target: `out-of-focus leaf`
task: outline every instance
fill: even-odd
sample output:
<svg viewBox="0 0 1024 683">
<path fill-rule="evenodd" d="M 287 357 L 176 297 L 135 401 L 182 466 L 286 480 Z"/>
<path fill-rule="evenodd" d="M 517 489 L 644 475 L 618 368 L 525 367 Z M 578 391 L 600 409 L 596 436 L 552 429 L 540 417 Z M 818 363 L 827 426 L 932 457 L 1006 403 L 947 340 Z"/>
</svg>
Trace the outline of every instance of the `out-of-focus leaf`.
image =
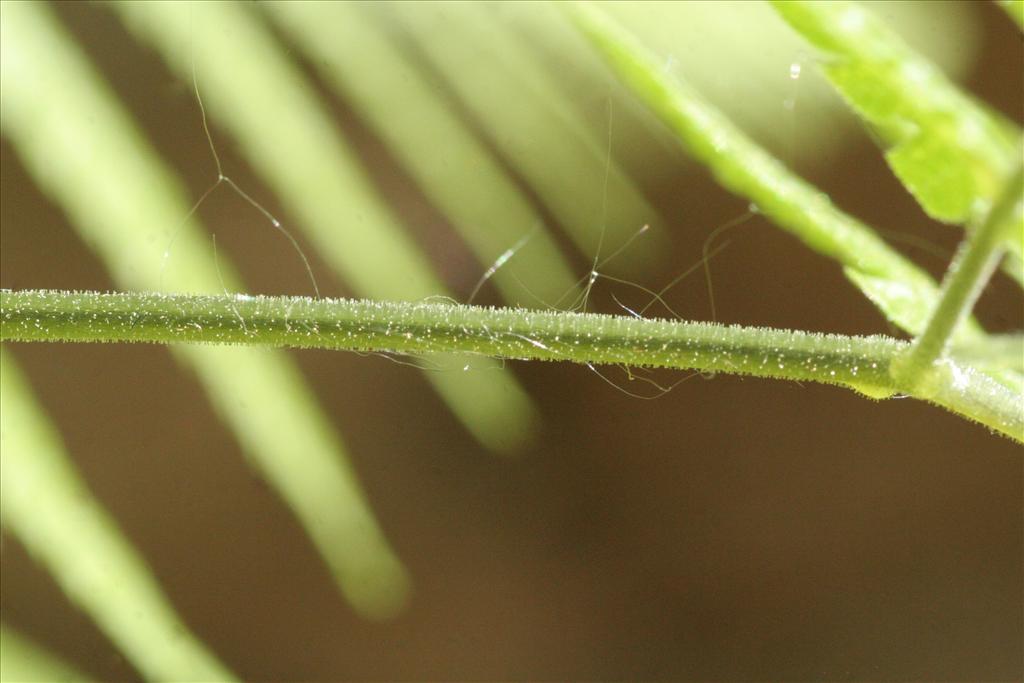
<svg viewBox="0 0 1024 683">
<path fill-rule="evenodd" d="M 1017 24 L 1024 31 L 1024 0 L 997 0 L 997 2 L 1004 10 Z"/>
<path fill-rule="evenodd" d="M 612 0 L 599 6 L 656 55 L 663 70 L 680 76 L 739 127 L 780 158 L 790 159 L 800 168 L 827 163 L 841 153 L 857 122 L 824 77 L 811 68 L 812 52 L 767 3 L 744 0 L 720 0 L 700 2 L 635 2 Z M 981 27 L 964 4 L 907 0 L 885 3 L 885 17 L 949 74 L 967 74 L 981 45 Z M 575 46 L 576 41 L 550 30 L 552 42 Z M 541 22 L 532 22 L 530 36 L 542 30 Z M 565 55 L 568 63 L 576 58 L 575 53 Z M 603 72 L 603 66 L 595 62 L 594 71 Z M 947 49 L 950 42 L 956 43 L 957 50 Z M 530 14 L 523 8 L 517 14 Z"/>
<path fill-rule="evenodd" d="M 607 128 L 599 135 L 583 124 L 550 67 L 536 62 L 528 44 L 506 30 L 497 6 L 483 3 L 431 2 L 374 5 L 385 21 L 406 33 L 486 134 L 488 140 L 525 179 L 586 256 L 592 256 L 601 244 L 607 253 L 625 242 L 646 223 L 653 228 L 648 237 L 635 243 L 617 259 L 624 263 L 643 263 L 659 250 L 657 242 L 664 222 L 616 160 L 608 157 Z M 551 8 L 536 4 L 530 11 L 551 12 Z"/>
<path fill-rule="evenodd" d="M 31 682 L 48 683 L 69 683 L 73 681 L 84 682 L 90 679 L 50 652 L 21 634 L 5 623 L 0 623 L 0 683 L 27 683 Z"/>
<path fill-rule="evenodd" d="M 109 4 L 140 39 L 152 45 L 185 83 L 197 74 L 204 100 L 215 120 L 239 140 L 241 150 L 276 192 L 320 254 L 361 296 L 386 300 L 416 300 L 448 293 L 425 256 L 417 247 L 372 184 L 361 161 L 349 147 L 310 84 L 251 8 L 234 2 L 189 4 L 141 2 L 117 2 Z M 508 371 L 460 372 L 472 359 L 445 365 L 445 370 L 425 373 L 453 412 L 482 444 L 494 449 L 513 449 L 529 435 L 535 413 L 529 398 Z"/>
<path fill-rule="evenodd" d="M 481 263 L 480 273 L 516 244 L 523 244 L 506 266 L 496 271 L 493 278 L 507 302 L 534 305 L 533 299 L 523 299 L 523 282 L 528 282 L 531 295 L 543 301 L 555 301 L 573 289 L 577 276 L 573 275 L 548 232 L 543 229 L 544 221 L 503 168 L 436 89 L 431 88 L 427 76 L 358 3 L 316 3 L 288 1 L 261 4 L 305 52 L 308 59 L 345 100 L 358 110 L 365 124 L 374 130 L 472 248 Z"/>
<path fill-rule="evenodd" d="M 963 344 L 954 347 L 952 351 L 953 355 L 969 364 L 984 364 L 988 367 L 1008 368 L 1024 374 L 1024 333 L 1010 333 L 1008 334 L 994 334 L 979 342 Z"/>
<path fill-rule="evenodd" d="M 229 681 L 235 677 L 194 637 L 176 613 L 144 561 L 85 485 L 67 456 L 58 433 L 35 400 L 12 357 L 0 349 L 0 442 L 2 446 L 0 486 L 0 510 L 3 524 L 50 573 L 72 601 L 87 613 L 138 670 L 151 679 Z"/>
<path fill-rule="evenodd" d="M 163 165 L 109 89 L 42 2 L 4 4 L 0 60 L 4 92 L 0 104 L 3 131 L 36 183 L 65 211 L 81 235 L 101 259 L 119 286 L 125 289 L 218 293 L 238 287 L 239 279 L 223 254 L 215 265 L 197 222 L 188 219 L 189 204 L 177 178 Z M 218 413 L 233 430 L 247 454 L 296 515 L 326 561 L 345 596 L 364 615 L 381 616 L 395 612 L 405 601 L 409 580 L 374 519 L 348 461 L 342 442 L 296 367 L 284 353 L 251 348 L 173 347 L 176 357 L 192 368 Z M 173 239 L 173 257 L 164 273 L 163 253 Z"/>
</svg>

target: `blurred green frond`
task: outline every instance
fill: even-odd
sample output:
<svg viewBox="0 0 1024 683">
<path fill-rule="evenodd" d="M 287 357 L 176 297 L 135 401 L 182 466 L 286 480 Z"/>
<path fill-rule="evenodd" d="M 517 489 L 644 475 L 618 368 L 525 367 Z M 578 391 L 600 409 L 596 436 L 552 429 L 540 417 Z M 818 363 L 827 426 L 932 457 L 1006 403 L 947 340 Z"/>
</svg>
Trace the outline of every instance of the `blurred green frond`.
<svg viewBox="0 0 1024 683">
<path fill-rule="evenodd" d="M 488 451 L 515 453 L 533 436 L 540 412 L 508 367 L 477 355 L 630 365 L 642 353 L 657 366 L 837 383 L 878 399 L 907 392 L 889 364 L 912 345 L 889 337 L 855 337 L 567 313 L 586 304 L 581 287 L 610 253 L 624 283 L 651 295 L 636 279 L 666 264 L 674 231 L 689 230 L 688 243 L 707 233 L 664 198 L 687 181 L 681 150 L 709 168 L 719 183 L 811 248 L 839 263 L 848 279 L 896 326 L 914 336 L 925 330 L 944 296 L 932 277 L 795 172 L 836 157 L 860 119 L 879 140 L 891 169 L 930 218 L 965 225 L 974 236 L 1021 158 L 1021 128 L 953 84 L 971 65 L 979 35 L 966 3 L 888 3 L 879 17 L 851 2 L 335 2 L 107 2 L 95 10 L 117 18 L 111 30 L 160 57 L 155 68 L 192 112 L 177 140 L 211 142 L 202 152 L 212 190 L 242 194 L 241 222 L 280 236 L 282 269 L 307 266 L 316 298 L 252 296 L 229 254 L 217 251 L 196 201 L 149 138 L 88 56 L 89 38 L 61 28 L 68 6 L 9 1 L 0 2 L 0 106 L 3 136 L 36 186 L 60 208 L 122 294 L 56 293 L 123 306 L 113 324 L 127 341 L 231 341 L 248 347 L 173 345 L 171 354 L 192 373 L 258 473 L 274 488 L 319 552 L 341 594 L 364 619 L 392 618 L 408 603 L 411 580 L 372 512 L 332 416 L 289 355 L 257 344 L 414 353 L 427 381 L 470 435 Z M 146 678 L 228 680 L 232 674 L 187 630 L 144 563 L 89 491 L 6 348 L 1 360 L 3 523 Z M 990 335 L 966 315 L 952 340 L 941 329 L 938 381 L 917 395 L 1021 440 L 1024 393 L 1024 338 L 1017 332 Z M 0 631 L 0 679 L 78 680 L 80 675 L 4 625 Z M 1024 231 L 1011 228 L 1003 269 L 1024 285 Z M 160 306 L 216 308 L 205 327 Z M 318 274 L 371 301 L 334 300 Z M 251 172 L 262 186 L 250 195 L 224 177 Z M 1024 29 L 1024 1 L 996 1 Z M 503 309 L 452 305 L 478 293 Z M 979 267 L 966 285 L 981 288 L 985 269 Z M 27 340 L 46 325 L 23 322 Z M 360 324 L 374 343 L 357 345 Z M 973 290 L 951 318 L 971 308 Z M 337 306 L 355 318 L 341 326 Z M 283 226 L 263 205 L 288 216 Z M 801 64 L 818 62 L 824 77 Z"/>
<path fill-rule="evenodd" d="M 278 192 L 284 204 L 320 254 L 361 295 L 387 300 L 413 300 L 448 294 L 430 263 L 407 235 L 382 197 L 377 194 L 361 165 L 296 65 L 292 63 L 255 14 L 242 5 L 227 2 L 193 5 L 141 2 L 116 2 L 109 5 L 141 39 L 152 44 L 185 83 L 197 72 L 212 117 L 235 136 L 250 162 Z M 528 397 L 508 372 L 460 373 L 451 371 L 472 361 L 467 359 L 442 364 L 442 370 L 425 374 L 455 413 L 482 443 L 496 449 L 514 449 L 527 437 L 534 414 Z M 229 41 L 203 39 L 228 31 L 232 34 Z"/>
<path fill-rule="evenodd" d="M 51 574 L 73 602 L 87 612 L 139 671 L 151 678 L 230 681 L 235 677 L 194 637 L 176 613 L 143 560 L 98 501 L 94 499 L 64 451 L 59 434 L 36 403 L 24 378 L 6 350 L 0 350 L 0 441 L 3 445 L 0 503 L 3 524 Z M 21 644 L 14 640 L 4 645 L 3 660 L 7 659 L 6 647 Z M 5 628 L 3 641 L 10 636 Z"/>
<path fill-rule="evenodd" d="M 997 2 L 1022 30 L 1024 30 L 1024 0 L 997 0 Z"/>
<path fill-rule="evenodd" d="M 74 681 L 85 683 L 91 679 L 80 673 L 53 653 L 45 649 L 6 624 L 0 621 L 0 681 L 21 682 L 39 681 L 41 683 L 70 683 Z"/>
<path fill-rule="evenodd" d="M 287 30 L 295 43 L 304 49 L 309 63 L 318 68 L 340 97 L 357 108 L 365 124 L 370 125 L 467 242 L 483 266 L 493 263 L 507 250 L 526 239 L 522 249 L 516 251 L 513 263 L 496 271 L 493 279 L 510 304 L 523 300 L 523 282 L 529 280 L 530 293 L 541 301 L 555 301 L 573 289 L 575 277 L 545 226 L 543 217 L 534 209 L 507 172 L 478 139 L 465 126 L 451 104 L 429 85 L 428 75 L 395 44 L 365 6 L 352 3 L 322 3 L 272 2 L 260 6 Z M 521 302 L 530 306 L 536 302 L 526 298 Z"/>
<path fill-rule="evenodd" d="M 189 217 L 189 206 L 179 182 L 161 162 L 114 96 L 54 20 L 47 6 L 38 2 L 5 4 L 2 27 L 3 131 L 38 184 L 64 209 L 84 239 L 96 252 L 121 288 L 128 290 L 215 292 L 241 287 L 233 267 L 223 255 L 215 265 L 208 256 L 199 224 Z M 373 518 L 347 459 L 341 440 L 292 361 L 280 352 L 206 347 L 174 347 L 175 356 L 193 370 L 222 419 L 231 426 L 251 461 L 284 498 L 321 552 L 347 598 L 367 616 L 392 613 L 405 599 L 408 579 Z M 174 260 L 164 269 L 164 250 L 173 242 Z"/>
<path fill-rule="evenodd" d="M 517 35 L 505 29 L 505 18 L 487 3 L 441 2 L 373 6 L 397 30 L 404 30 L 439 76 L 472 114 L 491 144 L 520 172 L 584 254 L 593 255 L 600 246 L 619 247 L 646 223 L 659 233 L 665 224 L 615 159 L 608 156 L 607 127 L 601 133 L 580 124 L 577 113 L 552 73 Z M 656 240 L 641 241 L 622 258 L 627 261 L 641 261 L 657 247 Z M 530 12 L 548 13 L 554 11 L 546 5 L 532 5 Z M 502 5 L 503 11 L 515 11 L 512 5 Z"/>
</svg>

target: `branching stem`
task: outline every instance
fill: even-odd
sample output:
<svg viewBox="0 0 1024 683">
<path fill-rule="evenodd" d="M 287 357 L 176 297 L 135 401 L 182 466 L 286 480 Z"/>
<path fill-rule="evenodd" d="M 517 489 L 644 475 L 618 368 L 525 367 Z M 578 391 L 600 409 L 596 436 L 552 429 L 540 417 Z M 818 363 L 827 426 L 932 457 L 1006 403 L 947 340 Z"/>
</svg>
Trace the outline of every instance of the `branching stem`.
<svg viewBox="0 0 1024 683">
<path fill-rule="evenodd" d="M 893 374 L 898 382 L 907 386 L 919 386 L 932 381 L 931 375 L 936 362 L 946 351 L 957 325 L 969 314 L 1004 253 L 1004 247 L 1014 227 L 1021 230 L 1021 206 L 1024 184 L 1024 167 L 1019 166 L 992 207 L 984 222 L 964 239 L 947 272 L 941 288 L 940 298 L 932 313 L 922 334 L 916 338 L 907 354 L 893 365 Z"/>
<path fill-rule="evenodd" d="M 902 385 L 888 372 L 892 361 L 907 352 L 908 344 L 885 336 L 855 337 L 759 328 L 602 315 L 487 308 L 435 302 L 399 303 L 296 297 L 166 295 L 150 293 L 115 293 L 0 290 L 0 341 L 200 343 L 236 344 L 402 353 L 469 352 L 501 358 L 549 360 L 718 372 L 844 385 L 878 399 L 901 392 L 936 403 L 1024 443 L 1024 421 L 1018 396 L 975 369 L 946 361 L 938 367 L 945 381 L 933 384 L 926 394 Z"/>
</svg>

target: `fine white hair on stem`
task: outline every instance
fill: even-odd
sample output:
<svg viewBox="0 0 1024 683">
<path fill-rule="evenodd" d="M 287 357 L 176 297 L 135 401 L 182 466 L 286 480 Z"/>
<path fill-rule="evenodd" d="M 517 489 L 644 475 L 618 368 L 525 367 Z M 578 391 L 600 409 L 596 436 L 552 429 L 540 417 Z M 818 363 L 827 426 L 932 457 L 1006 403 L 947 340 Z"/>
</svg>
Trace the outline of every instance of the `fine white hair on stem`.
<svg viewBox="0 0 1024 683">
<path fill-rule="evenodd" d="M 214 162 L 217 177 L 213 184 L 204 191 L 173 231 L 162 255 L 159 280 L 161 289 L 173 246 L 180 232 L 207 199 L 221 184 L 225 184 L 238 196 L 255 209 L 280 233 L 287 239 L 302 262 L 316 298 L 321 298 L 319 286 L 310 262 L 298 241 L 290 231 L 264 206 L 238 185 L 234 180 L 224 173 L 224 167 L 211 133 L 206 109 L 201 93 L 195 63 L 195 44 L 194 40 L 189 44 L 192 87 L 199 109 L 202 127 L 210 154 Z M 189 9 L 190 34 L 194 36 L 193 5 L 190 1 Z"/>
<path fill-rule="evenodd" d="M 511 247 L 502 252 L 476 283 L 466 302 L 468 305 L 472 304 L 483 285 L 500 269 L 508 263 L 520 249 L 524 247 L 542 226 L 536 225 L 534 229 L 522 237 Z"/>
</svg>

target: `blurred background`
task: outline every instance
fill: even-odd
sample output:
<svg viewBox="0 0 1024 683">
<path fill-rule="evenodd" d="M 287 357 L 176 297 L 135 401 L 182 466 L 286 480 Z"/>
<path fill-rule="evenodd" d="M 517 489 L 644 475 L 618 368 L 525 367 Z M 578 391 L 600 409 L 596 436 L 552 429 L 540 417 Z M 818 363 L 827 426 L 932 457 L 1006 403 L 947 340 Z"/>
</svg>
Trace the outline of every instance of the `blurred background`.
<svg viewBox="0 0 1024 683">
<path fill-rule="evenodd" d="M 85 481 L 143 556 L 190 630 L 244 680 L 568 679 L 1015 680 L 1024 662 L 1024 479 L 1019 446 L 916 400 L 871 402 L 839 388 L 729 377 L 693 377 L 655 401 L 631 397 L 583 367 L 548 363 L 442 361 L 426 373 L 376 356 L 314 351 L 285 353 L 339 444 L 411 588 L 380 611 L 339 590 L 328 541 L 311 541 L 308 524 L 253 465 L 246 440 L 182 355 L 146 346 L 8 345 Z M 39 7 L 39 30 L 68 48 L 68 64 L 92 74 L 77 105 L 73 88 L 16 51 L 5 32 L 4 133 L 0 158 L 0 287 L 100 290 L 144 289 L 310 295 L 347 296 L 467 299 L 490 265 L 514 244 L 522 247 L 476 296 L 477 303 L 569 308 L 593 263 L 629 244 L 598 271 L 656 290 L 700 260 L 710 233 L 747 212 L 747 202 L 725 193 L 615 81 L 557 10 L 546 4 L 53 4 Z M 604 6 L 752 136 L 938 277 L 963 232 L 930 221 L 891 175 L 876 145 L 815 73 L 815 53 L 766 8 L 751 2 L 609 4 Z M 716 317 L 724 322 L 854 334 L 896 333 L 833 264 L 755 215 L 720 238 L 711 266 Z M 1024 118 L 1024 50 L 1017 27 L 991 2 L 900 3 L 870 6 L 972 93 L 1018 123 Z M 97 680 L 137 680 L 140 675 L 8 531 L 4 531 L 0 599 L 3 620 Z M 993 332 L 1024 328 L 1019 289 L 1000 273 L 980 301 L 978 317 Z M 686 319 L 710 319 L 709 289 L 699 271 L 666 295 L 674 311 Z M 255 207 L 222 182 L 191 215 L 188 208 L 218 180 L 190 74 L 193 69 L 223 173 L 292 234 L 298 249 Z M 598 277 L 587 307 L 612 314 L 648 302 L 643 291 Z M 628 393 L 656 396 L 656 388 L 612 367 L 603 374 Z M 100 96 L 121 113 L 113 134 L 86 103 Z M 264 425 L 301 450 L 305 439 L 285 417 Z M 20 110 L 13 69 L 36 74 Z M 144 160 L 167 177 L 145 188 Z M 0 22 L 25 21 L 6 2 Z M 680 377 L 667 373 L 650 376 L 664 386 Z"/>
</svg>

